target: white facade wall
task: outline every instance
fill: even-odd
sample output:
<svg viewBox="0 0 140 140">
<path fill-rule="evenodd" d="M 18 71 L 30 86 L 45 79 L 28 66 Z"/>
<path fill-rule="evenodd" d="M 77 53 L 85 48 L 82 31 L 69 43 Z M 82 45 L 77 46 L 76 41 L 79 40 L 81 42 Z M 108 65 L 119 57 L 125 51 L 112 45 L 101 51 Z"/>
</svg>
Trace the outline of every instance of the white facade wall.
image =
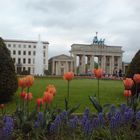
<svg viewBox="0 0 140 140">
<path fill-rule="evenodd" d="M 10 50 L 11 56 L 13 59 L 15 63 L 15 69 L 17 73 L 18 71 L 18 67 L 21 67 L 21 71 L 25 70 L 30 71 L 30 74 L 34 74 L 35 70 L 35 57 L 36 53 L 37 41 L 31 41 L 15 40 L 4 40 L 5 43 L 8 49 Z M 43 44 L 43 58 L 44 70 L 48 70 L 48 47 L 49 43 L 47 42 L 42 42 Z"/>
</svg>

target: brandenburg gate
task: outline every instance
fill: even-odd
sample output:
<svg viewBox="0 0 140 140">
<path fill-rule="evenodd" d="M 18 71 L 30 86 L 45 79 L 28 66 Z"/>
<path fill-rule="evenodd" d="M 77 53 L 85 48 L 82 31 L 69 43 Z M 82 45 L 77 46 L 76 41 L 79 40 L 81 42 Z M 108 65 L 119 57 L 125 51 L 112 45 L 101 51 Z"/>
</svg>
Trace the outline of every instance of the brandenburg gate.
<svg viewBox="0 0 140 140">
<path fill-rule="evenodd" d="M 95 58 L 96 58 L 98 62 L 97 61 L 98 68 L 102 68 L 105 73 L 108 74 L 113 74 L 119 71 L 120 70 L 122 70 L 122 56 L 124 51 L 123 51 L 121 46 L 109 46 L 104 44 L 105 39 L 102 39 L 98 40 L 97 35 L 97 33 L 93 40 L 93 43 L 88 45 L 84 44 L 73 44 L 72 43 L 70 52 L 74 59 L 74 73 L 77 74 L 84 74 L 92 71 L 95 67 Z M 79 69 L 77 73 L 77 68 Z"/>
</svg>

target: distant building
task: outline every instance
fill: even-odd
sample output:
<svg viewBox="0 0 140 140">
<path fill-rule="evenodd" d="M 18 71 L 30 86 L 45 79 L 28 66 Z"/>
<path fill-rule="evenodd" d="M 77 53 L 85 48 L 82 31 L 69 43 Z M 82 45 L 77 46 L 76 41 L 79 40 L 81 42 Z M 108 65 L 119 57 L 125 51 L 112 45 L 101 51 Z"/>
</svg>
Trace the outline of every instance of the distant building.
<svg viewBox="0 0 140 140">
<path fill-rule="evenodd" d="M 123 73 L 126 74 L 128 69 L 128 67 L 130 63 L 123 62 L 122 66 L 123 68 Z"/>
<path fill-rule="evenodd" d="M 15 64 L 15 69 L 17 73 L 17 74 L 21 74 L 22 73 L 27 72 L 31 74 L 34 74 L 35 72 L 35 59 L 37 43 L 38 43 L 37 41 L 21 40 L 17 40 L 5 39 L 4 41 L 8 49 L 10 50 L 11 56 Z M 44 70 L 48 70 L 48 47 L 49 43 L 46 41 L 41 43 L 43 43 L 43 56 Z"/>
<path fill-rule="evenodd" d="M 49 70 L 52 76 L 53 75 L 62 75 L 66 72 L 75 70 L 74 69 L 74 62 L 73 57 L 68 56 L 64 54 L 56 56 L 55 56 L 49 59 Z"/>
<path fill-rule="evenodd" d="M 100 39 L 100 41 L 97 37 L 97 33 L 93 40 L 93 43 L 91 44 L 73 44 L 72 43 L 71 48 L 70 52 L 72 57 L 73 55 L 74 59 L 74 72 L 75 74 L 86 74 L 86 72 L 91 71 L 95 68 L 94 64 L 95 60 L 96 57 L 97 59 L 98 67 L 103 69 L 103 70 L 106 74 L 110 74 L 113 75 L 115 70 L 115 73 L 117 73 L 121 70 L 122 72 L 122 61 L 123 51 L 121 46 L 111 46 L 104 44 L 105 40 L 106 39 Z M 77 66 L 79 69 L 78 73 L 77 72 Z"/>
</svg>

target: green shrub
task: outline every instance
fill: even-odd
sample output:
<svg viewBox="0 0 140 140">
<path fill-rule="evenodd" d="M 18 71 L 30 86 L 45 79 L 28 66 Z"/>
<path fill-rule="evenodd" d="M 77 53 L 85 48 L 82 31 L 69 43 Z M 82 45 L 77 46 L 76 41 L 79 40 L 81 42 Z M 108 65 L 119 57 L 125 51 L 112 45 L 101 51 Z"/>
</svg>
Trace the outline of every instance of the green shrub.
<svg viewBox="0 0 140 140">
<path fill-rule="evenodd" d="M 16 77 L 14 64 L 12 58 L 10 57 L 10 53 L 8 49 L 7 49 L 5 44 L 2 38 L 0 38 L 0 103 L 3 103 L 9 101 L 14 93 L 16 92 L 18 86 L 17 77 Z"/>
<path fill-rule="evenodd" d="M 129 77 L 131 77 L 132 78 L 134 74 L 138 74 L 139 73 L 140 75 L 140 49 L 135 55 L 130 64 L 128 68 L 126 76 Z"/>
</svg>

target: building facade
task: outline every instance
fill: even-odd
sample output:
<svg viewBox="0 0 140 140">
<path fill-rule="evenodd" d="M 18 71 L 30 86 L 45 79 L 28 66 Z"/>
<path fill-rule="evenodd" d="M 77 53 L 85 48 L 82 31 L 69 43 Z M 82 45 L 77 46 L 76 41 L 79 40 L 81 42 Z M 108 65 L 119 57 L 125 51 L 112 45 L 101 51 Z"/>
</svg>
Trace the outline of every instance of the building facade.
<svg viewBox="0 0 140 140">
<path fill-rule="evenodd" d="M 73 57 L 68 56 L 64 54 L 63 54 L 61 55 L 60 55 L 53 57 L 49 59 L 49 70 L 52 76 L 53 75 L 62 75 L 66 72 L 70 71 L 74 71 L 74 61 Z"/>
<path fill-rule="evenodd" d="M 7 47 L 10 51 L 10 53 L 15 65 L 15 69 L 17 73 L 17 74 L 21 74 L 25 72 L 29 73 L 30 74 L 34 74 L 35 72 L 35 61 L 36 51 L 37 43 L 38 43 L 37 41 L 19 40 L 13 40 L 5 39 L 4 41 Z M 49 43 L 46 41 L 47 42 L 42 42 L 43 44 L 43 59 L 44 67 L 44 71 L 47 70 L 48 70 L 48 47 Z"/>
<path fill-rule="evenodd" d="M 126 74 L 129 66 L 131 64 L 127 62 L 123 62 L 122 67 L 123 65 L 123 73 Z"/>
<path fill-rule="evenodd" d="M 96 35 L 93 40 L 93 43 L 88 45 L 86 44 L 73 44 L 72 43 L 70 52 L 72 57 L 74 57 L 74 70 L 75 74 L 84 74 L 88 72 L 90 72 L 96 67 L 94 66 L 95 58 L 96 58 L 98 62 L 98 68 L 102 68 L 105 73 L 107 74 L 111 74 L 118 73 L 121 69 L 122 71 L 122 61 L 123 51 L 121 46 L 109 46 L 104 44 L 104 40 L 100 39 L 99 41 Z M 77 69 L 78 67 L 78 71 L 77 73 Z"/>
</svg>

